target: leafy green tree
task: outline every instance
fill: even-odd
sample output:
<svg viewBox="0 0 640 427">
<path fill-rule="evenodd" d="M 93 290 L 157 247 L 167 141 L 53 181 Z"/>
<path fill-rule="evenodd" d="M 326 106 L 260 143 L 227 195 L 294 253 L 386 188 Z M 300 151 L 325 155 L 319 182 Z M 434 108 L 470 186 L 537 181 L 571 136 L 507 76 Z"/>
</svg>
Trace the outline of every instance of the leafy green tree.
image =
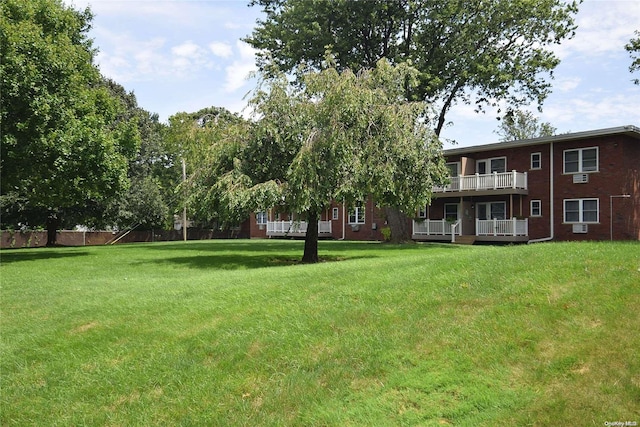
<svg viewBox="0 0 640 427">
<path fill-rule="evenodd" d="M 4 226 L 46 226 L 48 230 L 48 245 L 55 245 L 55 231 L 61 224 L 90 223 L 101 217 L 108 202 L 128 188 L 127 163 L 137 150 L 139 136 L 135 120 L 127 118 L 125 105 L 110 93 L 93 62 L 95 51 L 87 35 L 92 17 L 90 10 L 78 11 L 66 6 L 61 0 L 3 0 L 1 4 L 1 69 L 0 106 L 2 142 L 1 151 L 1 196 Z"/>
<path fill-rule="evenodd" d="M 387 60 L 380 60 L 372 70 L 362 70 L 357 74 L 348 70 L 338 71 L 330 57 L 321 71 L 299 70 L 301 85 L 291 84 L 286 75 L 270 69 L 250 103 L 259 120 L 227 128 L 210 152 L 206 170 L 216 172 L 210 176 L 213 184 L 199 188 L 208 188 L 208 194 L 198 198 L 218 201 L 215 207 L 230 216 L 264 210 L 276 205 L 284 205 L 293 211 L 304 214 L 308 226 L 302 262 L 318 262 L 318 220 L 332 200 L 361 201 L 370 195 L 378 202 L 413 210 L 429 201 L 433 185 L 442 183 L 446 175 L 440 142 L 423 122 L 427 104 L 421 102 L 407 102 L 403 96 L 406 87 L 417 83 L 415 70 L 403 64 L 394 67 Z"/>
<path fill-rule="evenodd" d="M 556 134 L 557 129 L 547 122 L 541 122 L 530 111 L 512 110 L 507 113 L 503 119 L 496 133 L 501 137 L 500 141 L 512 141 L 535 138 L 539 137 L 552 136 Z"/>
<path fill-rule="evenodd" d="M 300 62 L 320 67 L 327 45 L 336 55 L 339 69 L 371 68 L 383 56 L 394 63 L 409 61 L 420 71 L 420 84 L 406 94 L 412 99 L 426 100 L 438 108 L 432 123 L 437 136 L 445 126 L 447 113 L 456 102 L 474 103 L 478 110 L 497 105 L 497 100 L 504 100 L 513 109 L 533 101 L 541 104 L 552 89 L 545 76 L 550 74 L 560 61 L 548 47 L 572 36 L 575 28 L 573 16 L 577 11 L 578 1 L 546 0 L 533 1 L 515 0 L 374 0 L 361 2 L 344 0 L 253 0 L 250 5 L 262 7 L 266 16 L 245 40 L 261 52 L 258 57 L 262 70 L 272 59 L 285 71 L 293 70 Z"/>
<path fill-rule="evenodd" d="M 175 154 L 175 164 L 180 165 L 184 160 L 187 181 L 174 187 L 179 209 L 188 207 L 188 217 L 198 223 L 221 226 L 236 225 L 246 218 L 246 212 L 242 212 L 224 205 L 225 201 L 212 189 L 218 177 L 233 167 L 233 160 L 237 155 L 239 141 L 237 136 L 238 132 L 243 133 L 247 125 L 245 120 L 223 108 L 209 107 L 192 113 L 180 112 L 170 117 L 165 136 L 168 149 Z"/>
<path fill-rule="evenodd" d="M 174 191 L 181 179 L 181 170 L 177 154 L 167 142 L 166 138 L 165 125 L 159 122 L 158 115 L 147 111 L 139 107 L 135 95 L 131 92 L 127 92 L 122 86 L 110 79 L 105 79 L 104 82 L 113 96 L 121 100 L 126 107 L 126 120 L 136 120 L 140 137 L 140 146 L 135 156 L 129 161 L 128 174 L 130 185 L 126 192 L 112 201 L 104 220 L 104 225 L 115 226 L 121 229 L 132 227 L 140 229 L 168 228 L 173 225 L 173 214 L 178 210 L 179 200 Z"/>
<path fill-rule="evenodd" d="M 633 73 L 640 70 L 640 31 L 635 31 L 636 38 L 632 38 L 625 48 L 629 53 L 632 59 L 632 63 L 629 68 L 629 71 Z M 640 79 L 634 79 L 634 84 L 640 84 Z"/>
<path fill-rule="evenodd" d="M 560 61 L 548 47 L 572 36 L 575 28 L 573 16 L 577 11 L 578 1 L 550 0 L 529 1 L 525 0 L 384 0 L 359 1 L 339 0 L 252 0 L 250 5 L 262 7 L 266 17 L 245 40 L 259 51 L 258 64 L 263 71 L 272 60 L 285 71 L 291 71 L 301 62 L 320 69 L 327 46 L 336 56 L 338 70 L 369 68 L 381 58 L 386 58 L 395 64 L 408 61 L 419 71 L 419 84 L 406 90 L 403 95 L 408 99 L 426 101 L 433 105 L 433 113 L 426 117 L 438 137 L 447 123 L 447 114 L 455 103 L 474 104 L 477 112 L 504 100 L 509 108 L 516 109 L 533 101 L 541 105 L 552 89 L 548 79 Z M 386 208 L 387 219 L 391 224 L 393 241 L 410 240 L 405 216 L 400 210 Z"/>
</svg>

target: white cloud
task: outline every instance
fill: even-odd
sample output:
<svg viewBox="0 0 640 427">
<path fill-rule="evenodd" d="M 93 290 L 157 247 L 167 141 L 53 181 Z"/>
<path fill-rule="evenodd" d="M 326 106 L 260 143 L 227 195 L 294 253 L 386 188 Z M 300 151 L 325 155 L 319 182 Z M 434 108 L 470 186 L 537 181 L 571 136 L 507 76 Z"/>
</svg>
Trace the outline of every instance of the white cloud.
<svg viewBox="0 0 640 427">
<path fill-rule="evenodd" d="M 187 41 L 177 46 L 174 46 L 170 51 L 175 55 L 185 57 L 190 57 L 192 58 L 201 56 L 201 51 L 200 47 L 191 41 Z"/>
<path fill-rule="evenodd" d="M 553 81 L 552 85 L 553 90 L 557 90 L 561 92 L 566 92 L 571 91 L 577 88 L 580 84 L 582 80 L 580 77 L 572 77 L 570 78 L 564 78 Z"/>
<path fill-rule="evenodd" d="M 584 129 L 565 129 L 569 131 L 575 131 L 593 129 L 630 124 L 634 124 L 638 122 L 640 107 L 640 88 L 631 88 L 628 94 L 618 94 L 606 93 L 600 90 L 596 90 L 586 93 L 582 96 L 565 99 L 546 106 L 544 110 L 543 118 L 559 128 L 563 126 L 574 126 L 578 122 Z"/>
<path fill-rule="evenodd" d="M 565 41 L 553 49 L 560 58 L 564 58 L 568 55 L 575 54 L 593 57 L 599 55 L 605 55 L 622 51 L 638 27 L 640 20 L 640 1 L 623 1 L 619 0 L 597 1 L 590 0 L 580 5 L 576 20 L 577 28 L 575 38 Z"/>
<path fill-rule="evenodd" d="M 226 76 L 224 88 L 225 92 L 229 93 L 234 92 L 244 86 L 247 82 L 248 77 L 250 73 L 256 70 L 255 59 L 255 50 L 249 45 L 241 41 L 237 41 L 236 46 L 239 56 L 232 64 L 226 67 Z"/>
<path fill-rule="evenodd" d="M 231 57 L 233 53 L 232 46 L 225 42 L 211 42 L 209 46 L 210 51 L 215 55 L 222 58 L 226 58 Z"/>
</svg>

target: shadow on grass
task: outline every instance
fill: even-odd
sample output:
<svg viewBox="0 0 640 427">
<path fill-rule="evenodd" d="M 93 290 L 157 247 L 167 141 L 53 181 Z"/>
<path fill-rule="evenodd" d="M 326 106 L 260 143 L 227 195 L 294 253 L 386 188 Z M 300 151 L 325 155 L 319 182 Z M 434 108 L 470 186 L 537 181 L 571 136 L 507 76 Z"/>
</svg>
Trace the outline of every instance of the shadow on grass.
<svg viewBox="0 0 640 427">
<path fill-rule="evenodd" d="M 304 242 L 300 240 L 266 240 L 258 239 L 254 240 L 236 239 L 217 239 L 213 240 L 192 240 L 185 242 L 173 242 L 169 243 L 165 242 L 149 245 L 150 249 L 162 251 L 203 251 L 220 252 L 228 251 L 238 253 L 253 253 L 258 252 L 262 253 L 274 251 L 299 251 L 302 255 L 302 250 Z"/>
<path fill-rule="evenodd" d="M 294 240 L 290 239 L 260 239 L 250 240 L 218 239 L 214 240 L 180 242 L 172 243 L 153 244 L 149 246 L 151 249 L 165 251 L 183 250 L 196 251 L 210 251 L 214 252 L 227 251 L 247 253 L 260 253 L 282 251 L 286 252 L 299 251 L 300 259 L 303 253 L 304 241 L 299 239 Z M 439 243 L 435 242 L 417 243 L 393 244 L 374 241 L 350 241 L 320 240 L 319 245 L 319 251 L 344 252 L 363 250 L 382 250 L 395 251 L 437 249 L 460 249 L 460 245 L 453 245 L 449 243 Z"/>
<path fill-rule="evenodd" d="M 162 251 L 175 251 L 177 256 L 170 256 L 143 262 L 166 265 L 173 264 L 188 268 L 222 270 L 236 270 L 297 265 L 305 265 L 301 261 L 303 254 L 304 241 L 278 240 L 214 240 L 212 241 L 201 241 L 173 243 L 149 246 L 150 249 Z M 395 245 L 370 242 L 320 241 L 319 246 L 320 263 L 345 261 L 380 257 L 383 253 L 409 250 L 417 252 L 429 253 L 433 250 L 454 250 L 460 248 L 454 245 L 433 243 L 425 244 L 411 244 Z M 187 255 L 190 251 L 199 252 L 192 255 Z"/>
<path fill-rule="evenodd" d="M 65 252 L 47 249 L 41 249 L 29 250 L 28 252 L 21 249 L 10 250 L 4 250 L 0 252 L 0 265 L 18 262 L 44 260 L 70 258 L 89 255 L 87 251 L 73 251 Z"/>
<path fill-rule="evenodd" d="M 199 255 L 158 259 L 150 262 L 166 265 L 169 264 L 174 264 L 190 268 L 218 270 L 240 270 L 273 267 L 280 267 L 296 265 L 307 265 L 301 262 L 302 255 L 266 254 L 258 255 L 239 255 L 221 254 L 215 255 Z M 330 255 L 325 256 L 321 256 L 319 263 L 344 261 L 365 258 L 361 256 L 345 257 Z M 144 264 L 148 264 L 147 260 Z"/>
</svg>

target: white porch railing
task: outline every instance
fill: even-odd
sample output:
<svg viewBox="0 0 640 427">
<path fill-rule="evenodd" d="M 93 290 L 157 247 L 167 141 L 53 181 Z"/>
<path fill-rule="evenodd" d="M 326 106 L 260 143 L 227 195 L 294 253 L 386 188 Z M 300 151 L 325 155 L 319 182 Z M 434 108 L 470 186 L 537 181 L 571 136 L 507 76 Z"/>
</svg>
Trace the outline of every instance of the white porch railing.
<svg viewBox="0 0 640 427">
<path fill-rule="evenodd" d="M 444 220 L 446 219 L 438 220 L 432 220 L 426 219 L 424 220 L 413 220 L 413 227 L 412 231 L 413 235 L 443 235 L 452 235 L 453 231 L 457 235 L 462 235 L 462 229 L 460 221 L 454 223 Z"/>
<path fill-rule="evenodd" d="M 510 172 L 486 174 L 464 175 L 450 177 L 450 184 L 443 186 L 435 186 L 432 191 L 436 192 L 480 191 L 485 190 L 512 189 L 527 189 L 528 185 L 527 172 L 517 172 L 514 170 Z"/>
<path fill-rule="evenodd" d="M 528 219 L 519 220 L 515 218 L 504 220 L 492 219 L 494 220 L 482 220 L 476 219 L 476 236 L 528 236 Z"/>
<path fill-rule="evenodd" d="M 308 227 L 308 222 L 304 221 L 267 221 L 267 235 L 291 235 L 289 234 L 305 235 Z M 331 234 L 332 230 L 331 221 L 318 221 L 318 234 Z"/>
</svg>

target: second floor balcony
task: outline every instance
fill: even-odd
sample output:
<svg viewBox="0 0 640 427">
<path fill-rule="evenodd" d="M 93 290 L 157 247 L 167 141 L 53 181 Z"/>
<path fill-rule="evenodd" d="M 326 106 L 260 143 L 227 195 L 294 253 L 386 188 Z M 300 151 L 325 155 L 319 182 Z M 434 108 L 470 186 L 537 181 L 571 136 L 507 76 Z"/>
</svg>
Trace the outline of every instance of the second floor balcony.
<svg viewBox="0 0 640 427">
<path fill-rule="evenodd" d="M 462 175 L 450 177 L 450 183 L 446 185 L 433 187 L 433 193 L 456 193 L 479 192 L 485 192 L 485 194 L 505 194 L 509 193 L 520 194 L 527 194 L 528 190 L 527 173 L 514 171 L 507 172 L 496 172 L 488 174 L 484 174 Z"/>
</svg>

